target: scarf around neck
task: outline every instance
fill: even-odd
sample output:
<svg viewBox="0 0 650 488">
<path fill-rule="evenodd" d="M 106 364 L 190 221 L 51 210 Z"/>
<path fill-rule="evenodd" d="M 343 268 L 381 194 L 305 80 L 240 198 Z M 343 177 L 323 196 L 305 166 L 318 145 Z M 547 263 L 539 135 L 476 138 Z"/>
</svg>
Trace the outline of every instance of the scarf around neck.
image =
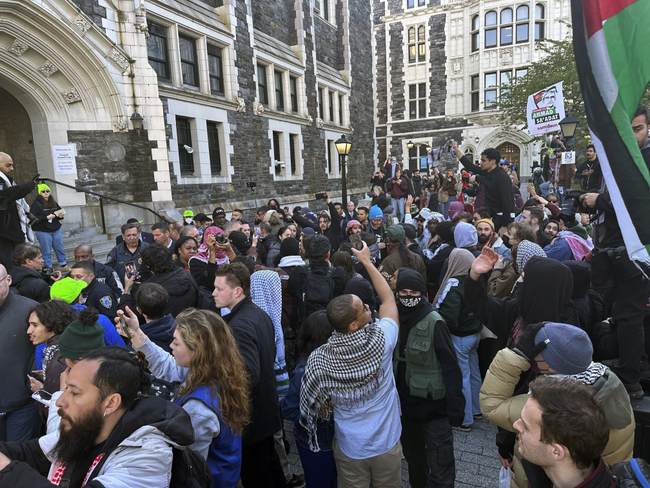
<svg viewBox="0 0 650 488">
<path fill-rule="evenodd" d="M 34 243 L 35 241 L 33 232 L 29 224 L 28 214 L 30 210 L 30 207 L 27 203 L 24 198 L 19 198 L 21 199 L 16 200 L 16 205 L 18 213 L 20 223 L 22 231 L 25 237 L 26 242 Z M 0 177 L 8 187 L 16 186 L 15 182 L 10 181 L 7 175 L 0 171 Z"/>
<path fill-rule="evenodd" d="M 320 452 L 317 436 L 317 425 L 319 419 L 329 420 L 334 406 L 354 407 L 360 405 L 374 395 L 379 387 L 379 381 L 383 373 L 381 365 L 385 344 L 385 337 L 382 329 L 373 323 L 353 333 L 342 333 L 334 331 L 327 343 L 314 350 L 308 358 L 300 392 L 300 425 L 307 430 L 310 451 Z"/>
</svg>

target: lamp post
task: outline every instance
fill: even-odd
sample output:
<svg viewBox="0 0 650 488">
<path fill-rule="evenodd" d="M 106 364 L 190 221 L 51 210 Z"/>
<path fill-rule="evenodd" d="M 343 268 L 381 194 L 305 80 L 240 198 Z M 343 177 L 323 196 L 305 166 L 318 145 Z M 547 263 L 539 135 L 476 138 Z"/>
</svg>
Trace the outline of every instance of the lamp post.
<svg viewBox="0 0 650 488">
<path fill-rule="evenodd" d="M 342 192 L 342 204 L 344 208 L 347 204 L 347 181 L 346 160 L 348 156 L 352 146 L 351 142 L 346 139 L 345 135 L 342 135 L 335 143 L 336 148 L 339 155 L 339 159 L 341 166 Z"/>
<path fill-rule="evenodd" d="M 142 115 L 136 111 L 130 116 L 130 117 L 133 127 L 133 129 L 139 132 L 139 131 L 143 129 L 144 124 L 144 120 Z"/>
<path fill-rule="evenodd" d="M 559 122 L 561 132 L 563 137 L 566 142 L 567 149 L 568 148 L 572 147 L 575 141 L 574 138 L 578 123 L 578 120 L 573 116 L 569 114 L 563 120 Z"/>
</svg>

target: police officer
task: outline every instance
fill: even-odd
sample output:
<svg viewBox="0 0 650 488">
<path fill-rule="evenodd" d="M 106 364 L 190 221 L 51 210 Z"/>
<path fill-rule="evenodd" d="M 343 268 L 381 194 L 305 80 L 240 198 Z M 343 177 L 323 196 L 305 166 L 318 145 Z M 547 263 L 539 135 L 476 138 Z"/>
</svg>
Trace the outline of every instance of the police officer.
<svg viewBox="0 0 650 488">
<path fill-rule="evenodd" d="M 119 297 L 124 291 L 122 283 L 116 271 L 112 268 L 95 260 L 95 258 L 92 247 L 86 244 L 78 245 L 74 250 L 74 258 L 75 262 L 88 262 L 92 264 L 94 273 L 98 282 L 107 284 L 111 289 L 115 297 Z"/>
<path fill-rule="evenodd" d="M 606 189 L 597 193 L 587 193 L 581 196 L 580 200 L 584 206 L 594 210 L 597 215 L 594 235 L 595 247 L 592 260 L 592 283 L 594 288 L 608 298 L 613 305 L 612 311 L 616 326 L 619 351 L 618 363 L 612 367 L 624 384 L 632 399 L 643 397 L 644 392 L 640 384 L 640 375 L 641 361 L 644 351 L 644 319 L 648 297 L 650 293 L 650 283 L 645 275 L 628 257 L 621 232 L 610 196 Z M 634 114 L 631 125 L 646 164 L 650 167 L 650 140 L 648 136 L 650 117 L 647 106 L 640 106 Z"/>
<path fill-rule="evenodd" d="M 81 262 L 76 262 L 71 268 L 70 275 L 73 279 L 85 281 L 89 285 L 83 291 L 79 302 L 98 310 L 98 312 L 108 317 L 112 320 L 116 315 L 117 300 L 109 286 L 101 282 L 96 278 L 92 264 L 86 260 Z"/>
</svg>

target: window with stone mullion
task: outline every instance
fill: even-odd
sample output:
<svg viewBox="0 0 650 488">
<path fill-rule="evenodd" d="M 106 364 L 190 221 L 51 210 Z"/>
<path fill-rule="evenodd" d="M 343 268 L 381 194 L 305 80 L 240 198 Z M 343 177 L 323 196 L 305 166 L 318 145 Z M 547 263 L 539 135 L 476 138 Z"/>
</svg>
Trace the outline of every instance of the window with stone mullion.
<svg viewBox="0 0 650 488">
<path fill-rule="evenodd" d="M 198 66 L 195 39 L 188 37 L 179 35 L 179 47 L 181 64 L 182 78 L 183 84 L 195 87 L 199 86 Z"/>
<path fill-rule="evenodd" d="M 212 94 L 224 96 L 224 80 L 223 71 L 222 48 L 208 44 L 208 62 L 210 85 L 210 90 Z"/>
<path fill-rule="evenodd" d="M 167 29 L 159 24 L 148 22 L 149 36 L 147 40 L 148 59 L 150 64 L 156 73 L 159 79 L 171 82 L 169 62 L 169 57 L 167 37 Z"/>
<path fill-rule="evenodd" d="M 283 76 L 283 72 L 276 70 L 274 72 L 274 82 L 276 110 L 279 111 L 285 111 Z"/>
<path fill-rule="evenodd" d="M 192 148 L 192 137 L 190 119 L 183 117 L 176 117 L 176 129 L 179 163 L 181 176 L 188 175 L 193 175 L 195 171 L 194 165 L 193 154 L 188 152 L 185 146 Z"/>
<path fill-rule="evenodd" d="M 426 118 L 426 83 L 417 83 L 415 84 L 409 84 L 408 88 L 409 100 L 409 119 Z"/>
<path fill-rule="evenodd" d="M 221 146 L 220 143 L 220 123 L 208 121 L 206 124 L 208 140 L 211 174 L 214 176 L 222 176 Z"/>
<path fill-rule="evenodd" d="M 257 66 L 257 75 L 258 95 L 258 99 L 260 103 L 264 105 L 268 105 L 269 96 L 268 95 L 268 87 L 266 70 L 266 66 L 262 64 L 258 63 Z"/>
</svg>

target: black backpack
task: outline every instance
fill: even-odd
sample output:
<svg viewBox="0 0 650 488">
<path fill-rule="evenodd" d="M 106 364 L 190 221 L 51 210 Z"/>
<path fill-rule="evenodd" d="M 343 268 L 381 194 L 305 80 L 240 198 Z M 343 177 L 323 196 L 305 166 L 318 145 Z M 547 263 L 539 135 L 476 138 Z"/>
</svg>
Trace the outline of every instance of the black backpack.
<svg viewBox="0 0 650 488">
<path fill-rule="evenodd" d="M 332 278 L 332 270 L 330 267 L 326 274 L 317 274 L 309 270 L 305 273 L 300 302 L 300 321 L 302 322 L 310 315 L 314 312 L 320 310 L 325 309 L 334 296 L 334 281 Z"/>
<path fill-rule="evenodd" d="M 634 458 L 629 461 L 617 464 L 611 467 L 611 470 L 616 480 L 616 486 L 620 488 L 635 488 L 639 487 L 648 488 L 650 485 L 650 466 L 642 459 L 638 458 Z"/>
<path fill-rule="evenodd" d="M 173 447 L 173 455 L 170 488 L 212 488 L 212 478 L 205 459 L 195 451 L 188 447 Z"/>
</svg>

